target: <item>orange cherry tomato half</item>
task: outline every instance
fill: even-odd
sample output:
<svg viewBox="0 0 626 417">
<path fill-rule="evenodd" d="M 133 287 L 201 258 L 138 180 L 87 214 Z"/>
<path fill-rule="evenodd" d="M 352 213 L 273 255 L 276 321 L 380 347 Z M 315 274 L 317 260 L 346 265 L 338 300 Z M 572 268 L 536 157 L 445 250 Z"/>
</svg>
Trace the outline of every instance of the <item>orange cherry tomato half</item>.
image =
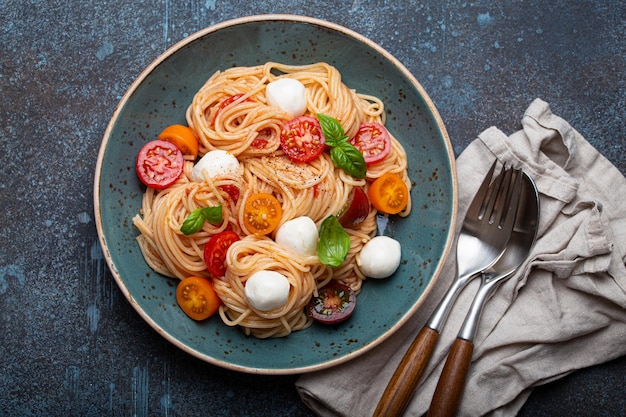
<svg viewBox="0 0 626 417">
<path fill-rule="evenodd" d="M 172 143 L 178 147 L 184 155 L 191 155 L 194 159 L 198 157 L 199 139 L 193 130 L 186 126 L 177 124 L 166 127 L 159 135 L 158 139 Z"/>
<path fill-rule="evenodd" d="M 281 147 L 287 156 L 292 160 L 296 162 L 308 162 L 318 157 L 325 150 L 325 140 L 320 123 L 316 118 L 308 116 L 299 116 L 285 123 L 282 128 L 280 138 Z"/>
<path fill-rule="evenodd" d="M 350 143 L 360 150 L 364 157 L 366 164 L 372 164 L 378 162 L 386 157 L 389 153 L 391 149 L 391 139 L 389 134 L 385 127 L 378 123 L 373 122 L 369 123 L 362 123 L 359 128 L 356 134 L 350 141 Z"/>
<path fill-rule="evenodd" d="M 176 300 L 180 307 L 186 315 L 195 320 L 200 321 L 206 319 L 216 313 L 222 302 L 214 289 L 211 281 L 203 277 L 192 276 L 184 279 L 179 282 L 176 291 Z"/>
<path fill-rule="evenodd" d="M 232 244 L 240 239 L 239 235 L 232 231 L 223 231 L 211 237 L 204 247 L 204 260 L 208 271 L 213 278 L 223 277 L 226 271 L 226 267 L 225 263 L 227 250 Z"/>
<path fill-rule="evenodd" d="M 371 203 L 378 211 L 389 214 L 397 214 L 407 206 L 409 198 L 409 190 L 399 175 L 390 172 L 383 175 L 375 180 L 370 186 L 368 191 L 368 195 Z"/>
<path fill-rule="evenodd" d="M 166 188 L 172 184 L 179 178 L 182 173 L 184 160 L 181 151 L 173 144 L 169 142 L 158 140 L 154 140 L 144 145 L 141 149 L 136 160 L 136 172 L 141 182 L 147 186 L 156 189 L 162 189 Z"/>
<path fill-rule="evenodd" d="M 272 232 L 277 226 L 282 216 L 282 208 L 279 202 L 273 195 L 265 193 L 258 193 L 249 197 L 246 202 L 244 208 L 244 225 L 247 230 L 256 235 L 266 235 Z"/>
</svg>

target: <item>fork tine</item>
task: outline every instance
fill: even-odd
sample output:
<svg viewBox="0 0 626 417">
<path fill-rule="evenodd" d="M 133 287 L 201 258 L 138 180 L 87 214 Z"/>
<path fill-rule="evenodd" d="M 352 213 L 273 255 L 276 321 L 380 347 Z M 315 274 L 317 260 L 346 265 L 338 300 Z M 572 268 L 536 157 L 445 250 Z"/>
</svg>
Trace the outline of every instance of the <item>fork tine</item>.
<svg viewBox="0 0 626 417">
<path fill-rule="evenodd" d="M 523 174 L 519 168 L 514 171 L 515 178 L 514 183 L 511 181 L 512 185 L 507 195 L 507 204 L 503 207 L 505 208 L 503 216 L 500 220 L 499 227 L 504 230 L 512 230 L 517 214 L 521 193 Z"/>
<path fill-rule="evenodd" d="M 487 218 L 489 223 L 496 226 L 500 229 L 511 230 L 517 211 L 521 186 L 522 175 L 520 169 L 515 169 L 503 167 L 503 171 L 493 185 L 492 197 L 486 202 L 487 206 L 483 217 Z"/>
<path fill-rule="evenodd" d="M 501 208 L 506 207 L 502 202 L 506 197 L 511 175 L 511 170 L 506 168 L 506 163 L 502 168 L 501 172 L 490 188 L 492 188 L 489 198 L 485 203 L 484 212 L 482 216 L 479 216 L 480 219 L 487 217 L 490 224 L 494 223 L 497 215 L 502 212 Z"/>
<path fill-rule="evenodd" d="M 484 203 L 489 199 L 491 195 L 490 191 L 492 187 L 490 187 L 498 160 L 496 159 L 493 163 L 489 171 L 485 176 L 483 181 L 475 195 L 473 200 L 468 209 L 466 216 L 470 218 L 479 218 L 484 212 Z"/>
</svg>

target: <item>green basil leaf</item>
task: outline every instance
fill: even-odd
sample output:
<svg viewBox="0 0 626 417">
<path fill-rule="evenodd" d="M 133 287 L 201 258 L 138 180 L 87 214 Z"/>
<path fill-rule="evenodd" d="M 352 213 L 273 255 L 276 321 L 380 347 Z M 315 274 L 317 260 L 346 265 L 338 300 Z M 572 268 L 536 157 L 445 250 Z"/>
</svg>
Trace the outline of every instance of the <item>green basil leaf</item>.
<svg viewBox="0 0 626 417">
<path fill-rule="evenodd" d="M 196 209 L 190 213 L 184 221 L 180 229 L 183 234 L 188 235 L 194 234 L 200 230 L 205 221 L 207 221 L 212 224 L 217 225 L 221 223 L 223 219 L 222 212 L 222 205 L 217 206 L 201 208 Z"/>
<path fill-rule="evenodd" d="M 341 265 L 345 259 L 350 248 L 350 238 L 348 234 L 339 222 L 336 216 L 331 215 L 322 222 L 319 232 L 318 253 L 318 257 L 321 263 L 333 267 L 337 267 Z"/>
<path fill-rule="evenodd" d="M 186 235 L 190 235 L 200 230 L 205 220 L 205 219 L 202 213 L 202 209 L 198 208 L 191 212 L 184 221 L 180 229 L 181 232 Z"/>
<path fill-rule="evenodd" d="M 324 114 L 319 113 L 317 116 L 325 138 L 327 146 L 335 146 L 339 143 L 347 140 L 344 130 L 342 126 L 339 121 L 332 117 Z"/>
<path fill-rule="evenodd" d="M 337 167 L 343 170 L 352 177 L 361 179 L 366 177 L 367 168 L 365 160 L 362 153 L 358 149 L 348 142 L 342 142 L 337 146 L 333 147 L 330 152 L 330 155 L 333 162 Z"/>
<path fill-rule="evenodd" d="M 333 162 L 336 166 L 355 178 L 361 179 L 366 177 L 366 173 L 367 167 L 363 156 L 361 152 L 349 142 L 342 125 L 334 118 L 330 116 L 318 113 L 317 116 L 324 135 L 326 140 L 326 145 L 331 147 L 330 155 Z"/>
<path fill-rule="evenodd" d="M 222 223 L 223 219 L 222 210 L 222 204 L 217 206 L 202 208 L 202 214 L 205 219 L 210 223 L 214 225 L 218 225 Z"/>
</svg>

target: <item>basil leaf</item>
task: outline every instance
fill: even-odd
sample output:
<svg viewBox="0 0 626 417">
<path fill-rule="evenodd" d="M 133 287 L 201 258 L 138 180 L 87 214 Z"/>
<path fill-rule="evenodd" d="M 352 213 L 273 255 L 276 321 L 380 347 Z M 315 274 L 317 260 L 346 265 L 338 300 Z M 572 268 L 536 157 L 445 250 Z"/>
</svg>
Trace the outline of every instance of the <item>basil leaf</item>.
<svg viewBox="0 0 626 417">
<path fill-rule="evenodd" d="M 331 159 L 336 166 L 340 168 L 353 177 L 361 179 L 366 177 L 367 166 L 362 153 L 358 149 L 348 142 L 342 142 L 337 146 L 333 147 L 330 152 Z"/>
<path fill-rule="evenodd" d="M 185 235 L 190 235 L 199 231 L 206 220 L 207 221 L 212 224 L 217 225 L 221 223 L 223 219 L 222 212 L 222 205 L 217 206 L 201 208 L 196 209 L 190 213 L 184 221 L 180 229 L 181 232 Z"/>
<path fill-rule="evenodd" d="M 210 224 L 217 225 L 221 224 L 223 219 L 222 212 L 222 204 L 217 206 L 202 208 L 202 215 Z"/>
<path fill-rule="evenodd" d="M 339 143 L 347 140 L 344 130 L 342 126 L 339 121 L 332 117 L 319 113 L 317 115 L 323 133 L 326 140 L 327 145 L 331 146 L 335 146 Z"/>
<path fill-rule="evenodd" d="M 336 267 L 340 266 L 347 256 L 351 244 L 349 235 L 340 224 L 336 216 L 331 215 L 322 222 L 319 232 L 318 253 L 318 257 L 321 263 L 332 267 Z"/>
<path fill-rule="evenodd" d="M 335 118 L 319 113 L 318 112 L 317 116 L 324 135 L 326 140 L 326 145 L 331 147 L 330 155 L 335 166 L 341 169 L 349 175 L 361 179 L 366 177 L 366 173 L 367 167 L 363 156 L 361 152 L 349 142 L 342 125 Z"/>
</svg>

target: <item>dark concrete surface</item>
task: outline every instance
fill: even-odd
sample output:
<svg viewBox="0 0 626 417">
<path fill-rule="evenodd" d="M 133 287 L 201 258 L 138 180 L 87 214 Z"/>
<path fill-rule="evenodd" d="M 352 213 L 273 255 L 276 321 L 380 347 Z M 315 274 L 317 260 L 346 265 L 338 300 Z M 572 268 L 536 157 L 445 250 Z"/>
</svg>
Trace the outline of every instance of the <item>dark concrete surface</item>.
<svg viewBox="0 0 626 417">
<path fill-rule="evenodd" d="M 0 0 L 0 208 L 0 416 L 311 416 L 299 400 L 293 385 L 296 376 L 271 377 L 241 374 L 208 365 L 180 351 L 153 331 L 130 306 L 115 284 L 103 260 L 94 225 L 92 187 L 97 150 L 108 121 L 118 101 L 138 74 L 168 47 L 199 29 L 232 18 L 261 13 L 291 13 L 313 16 L 347 26 L 377 42 L 401 60 L 421 82 L 441 113 L 457 154 L 484 129 L 494 124 L 507 133 L 517 130 L 524 109 L 537 96 L 549 102 L 554 112 L 567 120 L 624 173 L 626 169 L 625 118 L 626 98 L 626 11 L 622 0 L 522 1 L 406 1 L 374 0 L 320 1 L 286 0 L 281 2 L 236 0 L 90 2 L 83 0 Z M 625 357 L 574 374 L 535 390 L 519 415 L 526 416 L 625 416 Z"/>
</svg>

